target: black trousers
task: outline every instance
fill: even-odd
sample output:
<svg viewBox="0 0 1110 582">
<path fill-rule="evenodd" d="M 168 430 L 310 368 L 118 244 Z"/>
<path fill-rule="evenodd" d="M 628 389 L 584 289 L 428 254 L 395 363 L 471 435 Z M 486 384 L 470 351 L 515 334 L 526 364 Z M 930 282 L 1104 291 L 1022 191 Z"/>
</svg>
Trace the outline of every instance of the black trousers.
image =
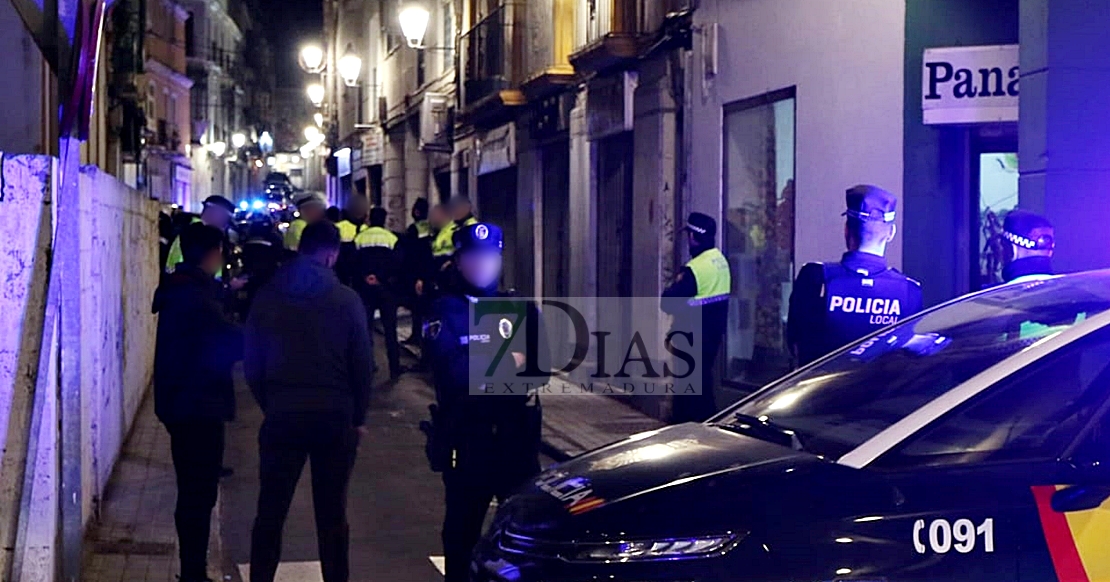
<svg viewBox="0 0 1110 582">
<path fill-rule="evenodd" d="M 171 454 L 175 470 L 177 486 L 177 498 L 175 512 L 175 522 L 179 543 L 179 553 L 182 582 L 207 580 L 207 552 L 210 533 L 211 514 L 217 500 L 220 474 L 224 449 L 224 422 L 216 420 L 197 420 L 166 425 L 171 441 Z"/>
<path fill-rule="evenodd" d="M 373 315 L 375 310 L 380 311 L 386 349 L 387 359 L 391 376 L 397 376 L 401 373 L 400 356 L 400 348 L 397 329 L 398 325 L 398 305 L 395 299 L 384 294 L 376 294 L 365 299 L 365 306 L 369 320 L 370 330 L 374 329 Z"/>
<path fill-rule="evenodd" d="M 480 539 L 486 514 L 492 500 L 504 501 L 513 487 L 499 487 L 498 479 L 489 473 L 463 470 L 449 470 L 442 473 L 445 489 L 445 514 L 442 536 L 445 558 L 445 582 L 468 582 L 471 556 L 475 546 Z"/>
<path fill-rule="evenodd" d="M 702 356 L 698 363 L 701 367 L 701 373 L 700 378 L 702 391 L 699 395 L 687 394 L 678 394 L 674 396 L 672 410 L 672 422 L 676 424 L 688 422 L 703 422 L 718 412 L 715 397 L 716 369 L 716 360 L 717 354 L 720 350 L 720 342 L 708 337 L 703 339 L 703 347 Z M 681 367 L 686 364 L 676 364 Z"/>
<path fill-rule="evenodd" d="M 312 490 L 320 560 L 324 582 L 346 582 L 349 577 L 349 529 L 346 514 L 348 486 L 358 445 L 358 434 L 347 419 L 334 415 L 307 415 L 294 418 L 266 418 L 259 435 L 261 467 L 258 512 L 253 528 L 251 546 L 251 582 L 272 582 L 281 556 L 283 527 L 306 460 L 311 459 Z"/>
</svg>

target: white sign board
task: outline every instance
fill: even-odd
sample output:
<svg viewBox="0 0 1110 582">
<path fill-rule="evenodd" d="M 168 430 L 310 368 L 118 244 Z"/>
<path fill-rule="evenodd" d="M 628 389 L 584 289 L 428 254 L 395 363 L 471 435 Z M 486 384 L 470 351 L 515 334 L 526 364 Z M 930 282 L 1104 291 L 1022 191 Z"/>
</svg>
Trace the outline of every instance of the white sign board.
<svg viewBox="0 0 1110 582">
<path fill-rule="evenodd" d="M 922 110 L 925 124 L 962 124 L 1018 121 L 1019 45 L 1001 45 L 926 49 L 924 53 L 922 87 Z"/>
<path fill-rule="evenodd" d="M 384 157 L 384 134 L 383 130 L 380 126 L 376 126 L 368 129 L 361 135 L 361 162 L 363 166 L 382 165 Z"/>
<path fill-rule="evenodd" d="M 480 138 L 477 143 L 478 157 L 478 175 L 483 175 L 511 167 L 516 164 L 515 123 L 510 123 L 489 131 Z"/>
</svg>

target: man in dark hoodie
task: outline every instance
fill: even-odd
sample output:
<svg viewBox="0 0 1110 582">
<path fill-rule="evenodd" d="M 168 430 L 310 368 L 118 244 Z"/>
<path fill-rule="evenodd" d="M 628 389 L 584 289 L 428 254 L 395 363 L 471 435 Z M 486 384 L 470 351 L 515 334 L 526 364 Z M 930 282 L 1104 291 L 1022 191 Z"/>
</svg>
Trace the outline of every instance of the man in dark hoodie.
<svg viewBox="0 0 1110 582">
<path fill-rule="evenodd" d="M 152 310 L 159 315 L 154 372 L 155 413 L 169 431 L 178 491 L 175 519 L 179 542 L 182 582 L 208 581 L 206 560 L 211 512 L 216 502 L 224 445 L 224 423 L 233 419 L 235 410 L 232 367 L 242 356 L 242 336 L 239 328 L 226 317 L 220 301 L 220 285 L 214 276 L 222 268 L 224 233 L 215 227 L 195 223 L 186 227 L 179 238 L 183 260 L 156 291 Z"/>
<path fill-rule="evenodd" d="M 346 509 L 348 483 L 368 405 L 373 369 L 371 346 L 365 310 L 356 292 L 341 284 L 333 268 L 340 251 L 339 228 L 326 220 L 307 225 L 301 236 L 298 255 L 280 268 L 255 298 L 246 326 L 245 377 L 266 418 L 259 434 L 260 458 L 260 490 L 251 548 L 251 582 L 272 582 L 280 559 L 283 526 L 306 459 L 311 459 L 311 478 L 323 579 L 328 582 L 347 582 L 349 575 L 349 536 Z"/>
</svg>

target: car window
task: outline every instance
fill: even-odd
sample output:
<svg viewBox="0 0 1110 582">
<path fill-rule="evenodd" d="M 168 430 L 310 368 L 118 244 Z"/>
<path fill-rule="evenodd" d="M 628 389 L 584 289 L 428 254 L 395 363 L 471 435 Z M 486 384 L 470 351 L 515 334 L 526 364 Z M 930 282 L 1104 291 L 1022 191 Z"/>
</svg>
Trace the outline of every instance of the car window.
<svg viewBox="0 0 1110 582">
<path fill-rule="evenodd" d="M 1102 330 L 1077 341 L 1001 382 L 940 419 L 876 462 L 875 467 L 924 466 L 1057 458 L 1078 436 L 1083 428 L 1088 426 L 1105 402 L 1110 388 L 1110 331 Z"/>
<path fill-rule="evenodd" d="M 1110 309 L 1110 286 L 1107 274 L 1064 277 L 1010 286 L 976 295 L 906 320 L 763 389 L 715 418 L 714 422 L 727 423 L 731 414 L 757 419 L 797 435 L 806 451 L 837 459 L 930 402 L 1004 360 L 1075 325 Z"/>
</svg>

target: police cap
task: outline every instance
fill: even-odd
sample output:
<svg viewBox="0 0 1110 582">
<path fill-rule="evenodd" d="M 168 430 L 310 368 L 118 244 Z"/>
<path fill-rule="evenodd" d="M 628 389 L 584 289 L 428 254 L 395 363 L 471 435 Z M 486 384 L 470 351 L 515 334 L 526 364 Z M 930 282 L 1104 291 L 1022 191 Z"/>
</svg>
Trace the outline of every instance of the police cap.
<svg viewBox="0 0 1110 582">
<path fill-rule="evenodd" d="M 322 208 L 326 207 L 326 203 L 322 197 L 314 193 L 309 193 L 297 198 L 294 202 L 298 209 L 304 209 L 311 206 L 318 206 Z"/>
<path fill-rule="evenodd" d="M 1031 250 L 1054 250 L 1054 227 L 1048 219 L 1036 213 L 1020 209 L 1014 209 L 1007 214 L 1004 220 L 1002 236 L 1012 243 L 1020 247 Z"/>
<path fill-rule="evenodd" d="M 460 229 L 454 236 L 455 250 L 460 253 L 472 251 L 478 251 L 501 252 L 503 247 L 503 234 L 501 229 L 493 224 L 481 222 Z"/>
<path fill-rule="evenodd" d="M 689 215 L 685 228 L 686 230 L 704 238 L 712 238 L 716 236 L 717 226 L 716 220 L 704 213 L 694 212 Z"/>
<path fill-rule="evenodd" d="M 234 214 L 236 208 L 229 200 L 222 196 L 218 195 L 212 195 L 204 200 L 203 205 L 205 208 L 212 207 L 218 208 L 225 211 L 229 214 Z"/>
<path fill-rule="evenodd" d="M 846 190 L 846 211 L 843 215 L 857 220 L 890 223 L 895 222 L 897 201 L 896 197 L 888 191 L 873 185 L 858 185 Z"/>
</svg>

